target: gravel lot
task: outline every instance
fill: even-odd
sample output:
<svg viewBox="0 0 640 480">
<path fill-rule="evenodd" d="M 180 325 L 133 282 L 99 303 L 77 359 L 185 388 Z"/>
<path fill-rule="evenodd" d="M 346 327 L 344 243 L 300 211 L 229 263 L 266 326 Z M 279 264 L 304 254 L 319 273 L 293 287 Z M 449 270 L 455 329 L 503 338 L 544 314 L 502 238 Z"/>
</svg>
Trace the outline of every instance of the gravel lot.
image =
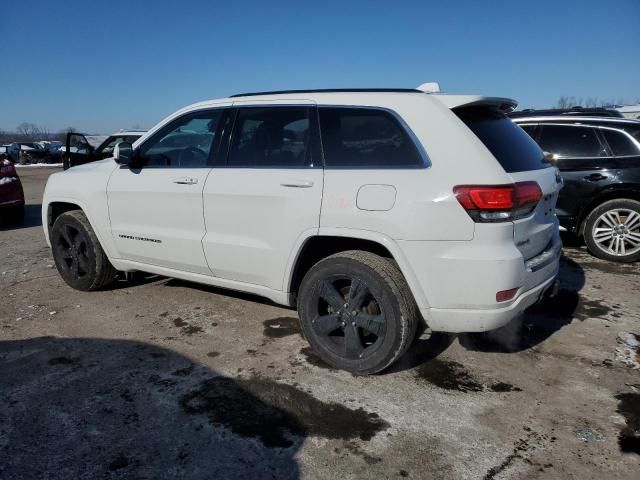
<svg viewBox="0 0 640 480">
<path fill-rule="evenodd" d="M 57 169 L 19 169 L 29 205 L 26 224 L 18 228 L 2 227 L 0 236 L 0 478 L 91 478 L 331 479 L 366 478 L 598 478 L 637 479 L 640 465 L 640 372 L 632 345 L 640 332 L 640 266 L 614 265 L 595 259 L 580 248 L 567 248 L 562 264 L 560 292 L 556 298 L 526 315 L 520 328 L 514 325 L 488 336 L 423 336 L 399 365 L 384 374 L 362 378 L 324 367 L 308 350 L 298 331 L 295 311 L 277 307 L 260 298 L 165 278 L 139 276 L 104 292 L 84 293 L 67 288 L 56 272 L 40 226 L 40 201 L 47 176 Z"/>
</svg>

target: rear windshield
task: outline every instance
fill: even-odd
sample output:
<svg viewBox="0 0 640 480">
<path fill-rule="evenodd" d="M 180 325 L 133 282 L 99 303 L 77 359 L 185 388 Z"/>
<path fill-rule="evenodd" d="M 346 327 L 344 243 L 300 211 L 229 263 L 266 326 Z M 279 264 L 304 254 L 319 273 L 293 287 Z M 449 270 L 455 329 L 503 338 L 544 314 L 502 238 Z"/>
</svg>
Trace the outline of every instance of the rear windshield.
<svg viewBox="0 0 640 480">
<path fill-rule="evenodd" d="M 502 113 L 494 109 L 483 107 L 463 107 L 452 110 L 475 134 L 483 143 L 498 161 L 506 172 L 518 172 L 535 170 L 549 167 L 549 164 L 544 162 L 543 152 L 531 137 Z"/>
</svg>

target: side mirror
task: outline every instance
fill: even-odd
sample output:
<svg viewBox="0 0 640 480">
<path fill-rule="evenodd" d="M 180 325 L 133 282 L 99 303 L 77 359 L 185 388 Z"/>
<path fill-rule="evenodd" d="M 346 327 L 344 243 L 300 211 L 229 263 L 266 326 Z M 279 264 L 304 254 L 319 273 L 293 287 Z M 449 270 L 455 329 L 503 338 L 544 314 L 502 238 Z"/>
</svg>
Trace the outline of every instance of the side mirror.
<svg viewBox="0 0 640 480">
<path fill-rule="evenodd" d="M 133 162 L 133 148 L 131 144 L 127 142 L 119 142 L 115 147 L 113 153 L 114 159 L 116 163 L 123 165 L 131 165 Z"/>
</svg>

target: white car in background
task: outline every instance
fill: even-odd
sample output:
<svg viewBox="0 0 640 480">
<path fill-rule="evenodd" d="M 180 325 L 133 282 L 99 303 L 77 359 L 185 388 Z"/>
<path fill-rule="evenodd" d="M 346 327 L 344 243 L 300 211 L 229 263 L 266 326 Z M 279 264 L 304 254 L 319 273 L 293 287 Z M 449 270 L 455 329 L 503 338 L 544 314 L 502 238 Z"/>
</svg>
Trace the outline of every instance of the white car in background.
<svg viewBox="0 0 640 480">
<path fill-rule="evenodd" d="M 444 332 L 475 332 L 491 330 L 506 324 L 543 296 L 558 274 L 561 243 L 554 209 L 561 181 L 556 168 L 545 162 L 543 152 L 528 135 L 504 115 L 517 105 L 514 100 L 473 95 L 445 95 L 413 89 L 353 89 L 245 94 L 191 105 L 166 118 L 136 141 L 119 143 L 110 158 L 49 176 L 43 200 L 43 228 L 61 276 L 73 289 L 94 290 L 106 287 L 120 271 L 143 271 L 261 295 L 279 304 L 297 308 L 303 333 L 317 354 L 329 364 L 359 374 L 379 373 L 405 353 L 421 326 Z"/>
</svg>

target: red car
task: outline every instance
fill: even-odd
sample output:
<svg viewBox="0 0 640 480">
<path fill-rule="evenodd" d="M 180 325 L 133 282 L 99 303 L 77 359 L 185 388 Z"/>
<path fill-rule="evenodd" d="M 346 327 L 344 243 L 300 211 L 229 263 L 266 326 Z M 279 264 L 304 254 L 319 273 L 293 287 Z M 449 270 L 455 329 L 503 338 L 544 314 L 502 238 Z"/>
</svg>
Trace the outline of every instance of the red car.
<svg viewBox="0 0 640 480">
<path fill-rule="evenodd" d="M 0 158 L 0 219 L 6 223 L 22 223 L 24 219 L 24 205 L 25 203 L 22 185 L 13 163 L 6 159 Z"/>
</svg>

